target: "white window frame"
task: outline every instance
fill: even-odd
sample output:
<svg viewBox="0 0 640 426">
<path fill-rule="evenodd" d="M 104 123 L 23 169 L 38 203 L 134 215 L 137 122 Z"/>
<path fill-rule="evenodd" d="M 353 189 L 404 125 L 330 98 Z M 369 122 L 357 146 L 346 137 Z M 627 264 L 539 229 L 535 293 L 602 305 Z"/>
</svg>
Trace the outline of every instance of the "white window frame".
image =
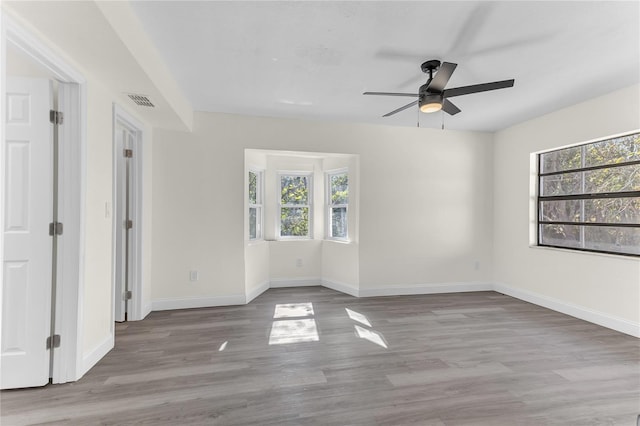
<svg viewBox="0 0 640 426">
<path fill-rule="evenodd" d="M 333 204 L 331 198 L 331 177 L 334 176 L 346 174 L 348 179 L 349 177 L 348 168 L 342 168 L 325 172 L 325 199 L 326 227 L 325 238 L 329 240 L 345 241 L 349 241 L 349 222 L 348 218 L 349 214 L 349 203 Z M 333 220 L 332 209 L 335 208 L 339 208 L 342 207 L 346 208 L 347 214 L 346 233 L 345 237 L 332 236 L 333 225 L 332 218 Z"/>
<path fill-rule="evenodd" d="M 259 169 L 250 168 L 247 175 L 248 180 L 247 184 L 248 218 L 248 237 L 249 241 L 259 241 L 264 239 L 264 229 L 263 225 L 264 221 L 264 184 L 263 186 L 264 178 L 264 171 Z M 252 173 L 256 175 L 256 203 L 251 203 L 249 196 L 249 185 L 250 179 L 248 175 Z M 256 234 L 255 238 L 252 238 L 250 228 L 250 213 L 251 209 L 256 209 Z"/>
<path fill-rule="evenodd" d="M 276 221 L 276 231 L 277 239 L 282 240 L 300 240 L 313 239 L 313 172 L 301 171 L 277 171 L 277 183 L 276 190 L 278 206 Z M 306 236 L 284 236 L 281 234 L 282 230 L 281 221 L 282 208 L 304 208 L 308 208 L 308 232 Z M 307 204 L 282 204 L 282 197 L 281 178 L 284 176 L 303 176 L 307 178 L 307 187 L 308 193 L 307 200 Z"/>
</svg>

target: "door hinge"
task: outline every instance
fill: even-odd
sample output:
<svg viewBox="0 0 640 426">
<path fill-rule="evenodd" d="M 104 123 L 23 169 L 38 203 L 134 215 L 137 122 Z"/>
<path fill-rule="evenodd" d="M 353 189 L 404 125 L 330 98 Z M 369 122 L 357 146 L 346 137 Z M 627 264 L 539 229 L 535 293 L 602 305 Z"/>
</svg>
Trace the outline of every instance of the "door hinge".
<svg viewBox="0 0 640 426">
<path fill-rule="evenodd" d="M 50 111 L 50 122 L 53 124 L 59 125 L 63 124 L 63 113 L 59 111 L 51 110 Z"/>
<path fill-rule="evenodd" d="M 46 349 L 49 349 L 56 348 L 60 347 L 61 340 L 61 336 L 57 334 L 55 334 L 55 335 L 47 337 L 46 342 Z"/>
<path fill-rule="evenodd" d="M 125 223 L 125 229 L 132 229 L 133 225 L 133 221 L 131 220 L 126 220 Z"/>
<path fill-rule="evenodd" d="M 132 299 L 132 291 L 130 290 L 124 292 L 123 297 L 124 300 L 128 300 Z"/>
<path fill-rule="evenodd" d="M 131 149 L 124 149 L 124 153 L 123 153 L 125 158 L 132 158 L 133 156 L 133 150 Z"/>
<path fill-rule="evenodd" d="M 51 236 L 58 235 L 62 235 L 63 233 L 63 224 L 59 222 L 53 222 L 49 224 L 49 235 Z"/>
</svg>

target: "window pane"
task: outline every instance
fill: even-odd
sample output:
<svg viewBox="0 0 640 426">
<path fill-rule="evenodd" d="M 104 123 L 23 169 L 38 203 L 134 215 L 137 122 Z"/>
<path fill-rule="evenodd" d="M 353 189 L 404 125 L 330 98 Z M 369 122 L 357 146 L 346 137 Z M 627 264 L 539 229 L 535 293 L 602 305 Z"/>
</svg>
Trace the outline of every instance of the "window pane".
<svg viewBox="0 0 640 426">
<path fill-rule="evenodd" d="M 603 193 L 612 192 L 635 191 L 640 190 L 640 164 L 581 172 L 577 172 L 541 177 L 541 196 L 567 195 L 589 193 Z M 582 180 L 584 177 L 584 186 Z"/>
<path fill-rule="evenodd" d="M 541 227 L 541 236 L 540 243 L 543 244 L 550 245 L 573 248 L 580 248 L 581 244 L 580 231 L 581 226 L 573 225 L 557 225 L 543 224 Z"/>
<path fill-rule="evenodd" d="M 568 148 L 547 153 L 541 154 L 541 173 L 545 173 L 611 164 L 618 164 L 630 161 L 640 160 L 640 134 L 635 134 L 618 138 L 610 139 L 585 145 Z M 584 153 L 584 165 L 583 162 L 583 151 Z"/>
<path fill-rule="evenodd" d="M 281 210 L 281 236 L 309 236 L 309 208 L 307 207 L 294 208 L 282 207 Z"/>
<path fill-rule="evenodd" d="M 581 146 L 573 147 L 542 154 L 540 163 L 541 169 L 541 173 L 546 173 L 581 168 Z"/>
<path fill-rule="evenodd" d="M 568 222 L 572 221 L 581 222 L 640 224 L 640 198 L 626 197 L 628 198 L 597 199 L 581 200 L 542 201 L 540 205 L 540 220 L 547 221 L 553 221 Z M 581 216 L 581 205 L 584 205 L 584 216 Z"/>
<path fill-rule="evenodd" d="M 335 207 L 331 209 L 331 213 L 332 231 L 331 236 L 337 238 L 347 238 L 347 207 Z"/>
<path fill-rule="evenodd" d="M 252 239 L 256 239 L 257 237 L 257 209 L 255 208 L 249 208 L 249 238 Z"/>
<path fill-rule="evenodd" d="M 594 250 L 614 252 L 619 253 L 636 254 L 640 254 L 640 228 L 627 228 L 607 227 L 589 226 L 584 229 L 585 239 L 585 248 Z"/>
<path fill-rule="evenodd" d="M 640 224 L 640 198 L 623 198 L 607 199 L 585 200 L 585 222 L 611 223 Z"/>
<path fill-rule="evenodd" d="M 253 172 L 249 172 L 249 203 L 252 204 L 257 204 L 257 174 Z"/>
<path fill-rule="evenodd" d="M 640 160 L 640 134 L 636 134 L 603 141 L 587 145 L 586 150 L 585 165 L 586 167 L 603 165 L 608 164 L 617 164 L 630 161 Z"/>
<path fill-rule="evenodd" d="M 297 204 L 308 205 L 308 176 L 281 176 L 281 204 L 286 205 Z"/>
<path fill-rule="evenodd" d="M 345 172 L 344 174 L 334 175 L 330 175 L 331 204 L 348 204 L 348 176 Z"/>
<path fill-rule="evenodd" d="M 585 172 L 585 189 L 587 193 L 619 192 L 626 191 L 635 191 L 640 190 L 640 164 L 606 169 L 602 169 Z"/>
<path fill-rule="evenodd" d="M 582 193 L 582 173 L 578 172 L 579 173 L 569 173 L 558 175 L 547 176 L 541 177 L 541 196 L 550 196 L 567 195 L 579 193 Z"/>
<path fill-rule="evenodd" d="M 540 220 L 545 221 L 576 222 L 582 221 L 581 214 L 581 200 L 563 200 L 561 201 L 542 201 L 540 204 Z"/>
</svg>

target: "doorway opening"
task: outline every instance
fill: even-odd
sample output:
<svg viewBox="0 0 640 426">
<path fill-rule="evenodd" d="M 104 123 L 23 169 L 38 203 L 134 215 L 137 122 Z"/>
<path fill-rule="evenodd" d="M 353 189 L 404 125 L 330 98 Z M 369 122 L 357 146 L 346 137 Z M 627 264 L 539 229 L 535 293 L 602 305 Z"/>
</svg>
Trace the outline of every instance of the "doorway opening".
<svg viewBox="0 0 640 426">
<path fill-rule="evenodd" d="M 143 193 L 142 178 L 143 156 L 144 128 L 142 124 L 118 105 L 113 106 L 113 161 L 114 191 L 113 195 L 114 265 L 114 318 L 116 322 L 143 319 L 146 314 L 143 310 L 142 301 L 142 200 Z"/>
</svg>

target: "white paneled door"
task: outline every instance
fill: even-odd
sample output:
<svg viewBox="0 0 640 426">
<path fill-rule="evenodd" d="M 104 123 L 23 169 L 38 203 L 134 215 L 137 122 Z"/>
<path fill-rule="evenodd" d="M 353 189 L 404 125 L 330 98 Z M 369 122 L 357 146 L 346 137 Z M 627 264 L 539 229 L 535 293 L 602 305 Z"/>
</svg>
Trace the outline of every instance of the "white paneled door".
<svg viewBox="0 0 640 426">
<path fill-rule="evenodd" d="M 49 117 L 52 101 L 52 86 L 48 79 L 8 78 L 6 89 L 5 141 L 4 200 L 4 245 L 2 303 L 1 363 L 0 384 L 3 389 L 21 387 L 39 386 L 48 383 L 50 361 L 46 343 L 50 330 L 52 270 L 52 240 L 49 234 L 49 224 L 52 220 L 52 175 L 53 135 Z"/>
</svg>

